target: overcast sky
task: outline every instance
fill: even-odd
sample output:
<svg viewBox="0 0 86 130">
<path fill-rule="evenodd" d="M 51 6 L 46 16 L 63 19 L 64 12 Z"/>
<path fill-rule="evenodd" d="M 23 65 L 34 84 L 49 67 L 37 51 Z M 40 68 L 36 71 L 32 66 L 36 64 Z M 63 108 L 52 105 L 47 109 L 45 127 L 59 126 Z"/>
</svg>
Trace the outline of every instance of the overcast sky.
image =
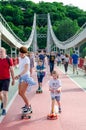
<svg viewBox="0 0 86 130">
<path fill-rule="evenodd" d="M 76 6 L 79 8 L 84 10 L 85 12 L 86 10 L 86 3 L 85 5 L 86 1 L 85 3 L 86 0 L 30 0 L 36 3 L 38 3 L 40 1 L 48 2 L 52 2 L 56 1 L 57 2 L 61 2 L 65 5 L 73 4 L 71 5 Z"/>
</svg>

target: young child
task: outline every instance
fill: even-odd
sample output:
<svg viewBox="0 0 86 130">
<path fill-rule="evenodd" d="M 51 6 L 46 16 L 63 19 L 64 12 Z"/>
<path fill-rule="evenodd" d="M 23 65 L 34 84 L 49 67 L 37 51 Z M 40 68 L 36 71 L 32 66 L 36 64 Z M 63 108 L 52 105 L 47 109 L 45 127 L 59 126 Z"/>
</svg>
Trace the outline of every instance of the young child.
<svg viewBox="0 0 86 130">
<path fill-rule="evenodd" d="M 59 80 L 59 76 L 57 72 L 55 71 L 53 71 L 52 74 L 52 78 L 49 82 L 49 90 L 51 94 L 52 103 L 51 108 L 51 114 L 55 114 L 55 100 L 57 102 L 58 106 L 58 112 L 61 113 L 61 105 L 60 101 L 61 91 L 61 81 Z"/>
<path fill-rule="evenodd" d="M 45 68 L 43 64 L 43 61 L 41 60 L 39 60 L 37 65 L 36 68 L 37 75 L 38 83 L 38 87 L 37 92 L 40 91 L 42 92 L 42 85 L 43 79 L 45 75 Z"/>
</svg>

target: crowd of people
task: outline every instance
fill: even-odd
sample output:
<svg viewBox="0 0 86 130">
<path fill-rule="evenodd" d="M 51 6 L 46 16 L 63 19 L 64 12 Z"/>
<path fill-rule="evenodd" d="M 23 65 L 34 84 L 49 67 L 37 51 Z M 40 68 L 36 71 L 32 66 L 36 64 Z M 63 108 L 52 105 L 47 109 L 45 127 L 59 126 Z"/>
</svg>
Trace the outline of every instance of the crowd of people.
<svg viewBox="0 0 86 130">
<path fill-rule="evenodd" d="M 26 47 L 22 46 L 19 50 L 19 73 L 18 75 L 14 75 L 14 71 L 12 59 L 9 57 L 8 59 L 7 56 L 6 49 L 2 47 L 0 47 L 0 97 L 1 103 L 2 115 L 6 115 L 6 109 L 8 98 L 9 87 L 11 78 L 12 76 L 12 85 L 15 85 L 15 80 L 18 80 L 18 94 L 20 95 L 24 102 L 24 106 L 22 108 L 24 112 L 32 112 L 32 109 L 31 104 L 26 94 L 27 88 L 34 86 L 32 85 L 37 85 L 38 87 L 37 91 L 38 90 L 41 90 L 42 92 L 42 83 L 47 71 L 47 66 L 49 66 L 49 71 L 51 78 L 49 82 L 49 89 L 51 96 L 52 103 L 51 108 L 51 113 L 54 113 L 55 101 L 56 100 L 59 109 L 59 113 L 61 113 L 61 104 L 60 100 L 61 94 L 62 85 L 61 84 L 61 80 L 59 79 L 59 75 L 57 71 L 55 69 L 55 64 L 56 62 L 57 66 L 63 65 L 64 67 L 65 74 L 69 73 L 68 72 L 68 66 L 70 61 L 70 57 L 69 54 L 57 53 L 57 54 L 52 51 L 49 55 L 49 53 L 45 53 L 43 50 L 38 53 L 38 51 L 35 55 L 33 52 L 28 52 L 28 50 Z M 73 70 L 73 74 L 78 74 L 78 68 L 79 56 L 74 51 L 71 57 L 72 58 Z M 34 82 L 33 73 L 33 69 L 34 67 L 37 74 L 37 79 L 38 83 L 37 84 L 35 80 Z M 86 55 L 84 59 L 84 64 L 85 74 L 86 76 Z M 11 77 L 10 78 L 10 73 L 11 75 Z"/>
</svg>

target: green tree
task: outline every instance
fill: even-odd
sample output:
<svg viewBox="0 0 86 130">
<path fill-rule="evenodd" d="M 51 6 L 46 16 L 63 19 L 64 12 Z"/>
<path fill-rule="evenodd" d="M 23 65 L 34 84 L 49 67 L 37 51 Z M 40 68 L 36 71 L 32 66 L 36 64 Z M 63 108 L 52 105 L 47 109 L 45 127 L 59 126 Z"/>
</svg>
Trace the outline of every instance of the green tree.
<svg viewBox="0 0 86 130">
<path fill-rule="evenodd" d="M 85 22 L 86 24 L 86 16 L 82 16 L 78 18 L 78 22 L 79 26 L 82 26 Z"/>
<path fill-rule="evenodd" d="M 55 28 L 56 33 L 56 37 L 57 36 L 59 40 L 64 41 L 73 36 L 79 28 L 78 24 L 76 20 L 72 21 L 71 19 L 67 18 L 66 19 L 61 21 L 58 26 L 56 30 Z"/>
<path fill-rule="evenodd" d="M 31 33 L 32 29 L 31 27 L 25 27 L 24 29 L 24 33 L 25 41 L 28 40 L 29 37 Z"/>
<path fill-rule="evenodd" d="M 84 58 L 85 55 L 86 57 L 86 41 L 85 43 L 81 45 L 80 50 L 80 56 Z"/>
</svg>

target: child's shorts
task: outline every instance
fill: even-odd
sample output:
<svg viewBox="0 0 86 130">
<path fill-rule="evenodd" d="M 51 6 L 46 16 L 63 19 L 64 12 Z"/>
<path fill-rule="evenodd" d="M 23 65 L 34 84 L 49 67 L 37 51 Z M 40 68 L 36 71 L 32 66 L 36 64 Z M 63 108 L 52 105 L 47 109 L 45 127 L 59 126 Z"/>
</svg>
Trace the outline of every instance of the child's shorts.
<svg viewBox="0 0 86 130">
<path fill-rule="evenodd" d="M 56 101 L 60 101 L 60 96 L 56 96 L 52 95 L 51 97 L 53 101 L 55 98 Z"/>
<path fill-rule="evenodd" d="M 25 76 L 21 76 L 19 79 L 19 83 L 24 82 L 29 83 L 27 84 L 31 86 L 36 85 L 36 82 L 32 79 L 34 78 L 27 76 L 29 75 L 23 75 Z"/>
</svg>

